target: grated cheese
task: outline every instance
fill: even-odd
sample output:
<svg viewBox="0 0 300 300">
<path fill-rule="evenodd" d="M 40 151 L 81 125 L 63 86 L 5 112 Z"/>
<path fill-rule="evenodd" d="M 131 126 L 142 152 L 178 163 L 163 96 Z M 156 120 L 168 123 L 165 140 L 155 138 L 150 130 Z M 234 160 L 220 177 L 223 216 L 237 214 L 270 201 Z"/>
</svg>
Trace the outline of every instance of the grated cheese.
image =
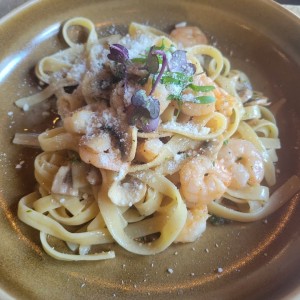
<svg viewBox="0 0 300 300">
<path fill-rule="evenodd" d="M 210 128 L 206 127 L 201 127 L 198 125 L 194 124 L 190 122 L 183 124 L 173 121 L 166 123 L 161 126 L 163 129 L 173 131 L 177 131 L 189 133 L 194 134 L 206 135 L 210 132 Z"/>
<path fill-rule="evenodd" d="M 128 49 L 129 57 L 130 59 L 138 57 L 146 53 L 146 49 L 148 49 L 152 46 L 153 42 L 153 39 L 146 35 L 142 34 L 132 39 L 129 34 L 127 34 L 118 42 Z"/>
</svg>

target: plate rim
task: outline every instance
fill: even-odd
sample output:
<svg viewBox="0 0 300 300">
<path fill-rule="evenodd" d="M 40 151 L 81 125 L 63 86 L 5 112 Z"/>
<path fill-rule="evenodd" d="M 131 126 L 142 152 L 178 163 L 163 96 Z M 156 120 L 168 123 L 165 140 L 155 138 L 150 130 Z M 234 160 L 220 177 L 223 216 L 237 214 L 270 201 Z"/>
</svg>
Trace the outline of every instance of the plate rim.
<svg viewBox="0 0 300 300">
<path fill-rule="evenodd" d="M 31 0 L 15 8 L 5 15 L 0 19 L 0 26 L 5 25 L 5 23 L 10 22 L 13 18 L 17 17 L 21 14 L 26 10 L 33 6 L 46 5 L 44 4 L 51 1 L 47 0 Z M 271 7 L 278 9 L 282 12 L 283 7 L 285 11 L 285 13 L 287 13 L 288 18 L 292 20 L 297 22 L 299 26 L 300 24 L 300 18 L 295 14 L 288 10 L 278 3 L 272 1 L 268 2 L 264 0 L 259 0 L 263 3 L 265 3 Z M 0 300 L 3 295 L 9 297 L 11 297 L 11 299 L 15 299 L 11 294 L 6 292 L 5 288 L 1 287 L 0 288 Z M 296 295 L 294 296 L 299 296 L 300 294 L 300 286 L 298 286 L 295 290 L 290 292 L 291 293 L 285 296 L 286 297 L 290 297 Z M 289 299 L 291 298 L 287 298 L 285 299 Z"/>
</svg>

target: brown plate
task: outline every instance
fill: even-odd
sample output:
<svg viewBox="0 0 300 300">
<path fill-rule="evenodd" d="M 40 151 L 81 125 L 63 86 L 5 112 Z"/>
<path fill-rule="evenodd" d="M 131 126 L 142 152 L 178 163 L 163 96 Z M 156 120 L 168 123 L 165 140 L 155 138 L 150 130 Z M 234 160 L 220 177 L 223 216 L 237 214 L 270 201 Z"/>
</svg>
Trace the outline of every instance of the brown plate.
<svg viewBox="0 0 300 300">
<path fill-rule="evenodd" d="M 14 12 L 0 22 L 0 114 L 1 118 L 0 135 L 0 235 L 1 239 L 0 248 L 0 298 L 5 298 L 4 292 L 19 299 L 109 299 L 115 297 L 121 299 L 164 299 L 168 298 L 197 299 L 279 299 L 297 294 L 297 289 L 300 285 L 300 231 L 299 224 L 300 208 L 298 195 L 264 222 L 260 221 L 249 224 L 233 223 L 223 226 L 209 226 L 200 240 L 192 244 L 174 245 L 161 254 L 146 257 L 134 255 L 116 247 L 117 259 L 95 262 L 64 262 L 55 260 L 45 254 L 41 248 L 37 231 L 21 223 L 16 217 L 17 203 L 21 196 L 31 191 L 34 186 L 32 163 L 36 150 L 13 146 L 11 142 L 14 133 L 26 130 L 39 132 L 44 127 L 39 125 L 45 121 L 38 108 L 26 115 L 14 106 L 14 100 L 38 90 L 32 71 L 33 67 L 39 59 L 64 47 L 58 34 L 61 22 L 73 16 L 85 16 L 95 22 L 101 34 L 112 24 L 122 30 L 132 21 L 150 24 L 167 31 L 176 23 L 183 21 L 200 26 L 232 62 L 233 67 L 243 70 L 249 74 L 255 88 L 262 91 L 275 102 L 284 97 L 287 101 L 277 117 L 282 141 L 282 148 L 279 152 L 280 158 L 278 180 L 279 185 L 292 174 L 300 175 L 299 153 L 300 141 L 300 39 L 300 20 L 272 1 L 262 0 L 201 0 L 196 1 L 136 0 L 119 1 L 89 0 L 44 0 L 34 2 Z M 20 170 L 15 167 L 21 160 L 25 161 Z M 174 273 L 168 273 L 167 268 L 172 268 Z M 222 274 L 216 271 L 222 267 Z"/>
</svg>

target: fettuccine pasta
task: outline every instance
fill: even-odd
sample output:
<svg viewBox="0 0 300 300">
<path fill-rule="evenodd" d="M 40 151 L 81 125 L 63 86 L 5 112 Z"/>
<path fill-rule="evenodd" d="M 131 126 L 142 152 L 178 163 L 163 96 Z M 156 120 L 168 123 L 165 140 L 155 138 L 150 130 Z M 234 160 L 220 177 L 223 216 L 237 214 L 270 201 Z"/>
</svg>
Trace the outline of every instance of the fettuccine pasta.
<svg viewBox="0 0 300 300">
<path fill-rule="evenodd" d="M 175 28 L 169 35 L 154 28 L 136 23 L 130 23 L 128 34 L 124 36 L 116 35 L 100 38 L 92 21 L 78 16 L 65 22 L 62 28 L 62 34 L 68 48 L 40 60 L 35 69 L 36 77 L 47 86 L 38 94 L 17 100 L 16 105 L 26 110 L 54 95 L 60 120 L 57 127 L 39 134 L 37 142 L 22 135 L 16 135 L 15 142 L 30 141 L 30 145 L 39 145 L 43 151 L 36 157 L 34 165 L 37 190 L 21 199 L 18 208 L 18 216 L 25 223 L 40 231 L 40 240 L 45 251 L 54 258 L 62 260 L 98 260 L 114 258 L 115 254 L 110 248 L 111 243 L 116 243 L 130 252 L 142 255 L 149 255 L 161 252 L 173 243 L 192 242 L 198 239 L 205 230 L 209 214 L 242 222 L 256 221 L 275 211 L 298 190 L 299 180 L 295 175 L 279 190 L 271 196 L 269 188 L 276 184 L 275 164 L 278 159 L 275 151 L 281 147 L 275 118 L 270 109 L 268 99 L 253 90 L 248 77 L 240 71 L 233 70 L 228 59 L 216 48 L 208 44 L 205 36 L 198 28 L 186 26 Z M 73 39 L 70 33 L 75 26 L 89 32 L 86 41 L 82 44 Z M 63 251 L 51 245 L 52 238 L 64 241 L 68 247 Z M 290 193 L 281 198 L 287 188 Z"/>
</svg>

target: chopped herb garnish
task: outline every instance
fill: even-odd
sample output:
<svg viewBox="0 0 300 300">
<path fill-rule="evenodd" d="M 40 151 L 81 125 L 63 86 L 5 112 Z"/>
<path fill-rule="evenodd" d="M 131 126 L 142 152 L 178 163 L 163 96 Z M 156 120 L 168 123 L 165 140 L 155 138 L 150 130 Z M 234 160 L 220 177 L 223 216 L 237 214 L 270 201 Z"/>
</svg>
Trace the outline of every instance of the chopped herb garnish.
<svg viewBox="0 0 300 300">
<path fill-rule="evenodd" d="M 192 77 L 180 72 L 165 72 L 162 77 L 161 82 L 162 83 L 167 85 L 169 84 L 173 84 L 181 86 L 183 88 L 184 88 L 192 81 Z"/>
<path fill-rule="evenodd" d="M 224 140 L 223 143 L 223 145 L 228 145 L 229 141 L 230 140 Z"/>
<path fill-rule="evenodd" d="M 199 97 L 195 97 L 195 102 L 202 104 L 207 104 L 215 102 L 215 97 L 211 96 L 197 96 Z"/>
<path fill-rule="evenodd" d="M 179 95 L 171 94 L 166 98 L 169 100 L 175 100 L 179 102 L 182 102 L 182 95 Z"/>
<path fill-rule="evenodd" d="M 215 89 L 215 87 L 213 86 L 199 86 L 192 83 L 193 79 L 193 77 L 181 72 L 172 72 L 168 71 L 170 72 L 165 72 L 162 77 L 161 82 L 166 85 L 173 85 L 178 86 L 179 89 L 177 93 L 173 93 L 167 98 L 170 100 L 174 100 L 182 102 L 182 94 L 183 90 L 187 88 L 191 88 L 193 91 L 200 92 L 209 92 Z M 189 101 L 201 104 L 207 104 L 215 102 L 215 97 L 207 95 L 201 95 L 203 96 L 193 97 L 195 98 Z"/>
<path fill-rule="evenodd" d="M 179 113 L 183 102 L 183 92 L 187 87 L 196 92 L 206 93 L 211 91 L 216 87 L 212 86 L 198 86 L 193 83 L 193 76 L 196 70 L 195 66 L 187 61 L 186 51 L 180 50 L 175 50 L 174 45 L 167 48 L 163 40 L 161 46 L 152 46 L 146 55 L 141 55 L 141 57 L 137 57 L 130 60 L 128 50 L 123 46 L 119 44 L 114 44 L 110 45 L 110 52 L 106 57 L 115 62 L 114 73 L 117 78 L 124 78 L 125 90 L 127 86 L 129 64 L 141 64 L 140 70 L 145 70 L 149 73 L 140 78 L 139 83 L 143 85 L 151 75 L 152 81 L 152 87 L 148 96 L 142 89 L 136 91 L 131 98 L 131 104 L 127 110 L 129 123 L 134 124 L 140 129 L 147 132 L 155 130 L 158 125 L 160 108 L 159 101 L 152 96 L 159 82 L 169 87 L 171 93 L 168 97 L 169 100 L 174 100 L 178 102 L 178 113 Z M 196 103 L 205 104 L 211 103 L 215 101 L 215 97 L 208 95 L 195 96 L 190 100 L 184 100 Z"/>
<path fill-rule="evenodd" d="M 187 86 L 193 90 L 193 91 L 200 92 L 209 92 L 215 89 L 215 87 L 213 86 L 199 86 L 194 84 L 190 84 Z"/>
<path fill-rule="evenodd" d="M 33 211 L 29 209 L 30 210 L 26 210 L 26 213 L 31 213 Z"/>
<path fill-rule="evenodd" d="M 152 47 L 147 49 L 148 54 L 156 50 L 163 50 L 165 52 L 169 52 L 173 50 L 174 46 L 171 46 L 168 50 L 166 47 L 164 43 L 164 40 L 162 40 L 162 45 L 160 46 L 152 46 Z M 135 58 L 131 59 L 131 62 L 135 63 L 146 64 L 147 62 L 147 55 L 140 55 L 140 57 Z M 159 57 L 158 56 L 159 63 L 162 63 L 162 59 Z"/>
</svg>

